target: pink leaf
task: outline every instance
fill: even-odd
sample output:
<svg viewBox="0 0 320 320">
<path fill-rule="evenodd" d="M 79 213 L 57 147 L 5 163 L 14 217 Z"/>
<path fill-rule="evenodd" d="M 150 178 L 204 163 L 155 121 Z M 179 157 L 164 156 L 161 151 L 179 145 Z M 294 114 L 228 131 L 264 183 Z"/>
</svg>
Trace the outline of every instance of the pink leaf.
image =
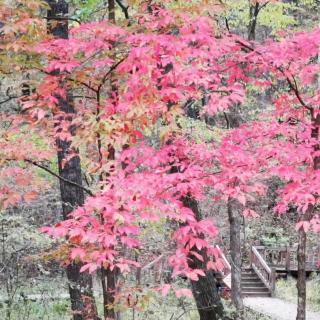
<svg viewBox="0 0 320 320">
<path fill-rule="evenodd" d="M 183 296 L 188 297 L 192 297 L 192 293 L 191 290 L 184 288 L 180 289 L 173 290 L 175 291 L 175 293 L 176 297 L 179 298 Z"/>
<path fill-rule="evenodd" d="M 166 296 L 168 293 L 171 287 L 171 285 L 167 284 L 163 285 L 161 288 L 161 292 L 162 296 Z"/>
<path fill-rule="evenodd" d="M 310 226 L 310 222 L 308 221 L 301 221 L 297 223 L 295 227 L 296 231 L 300 231 L 302 229 L 305 231 L 303 232 L 308 232 Z"/>
</svg>

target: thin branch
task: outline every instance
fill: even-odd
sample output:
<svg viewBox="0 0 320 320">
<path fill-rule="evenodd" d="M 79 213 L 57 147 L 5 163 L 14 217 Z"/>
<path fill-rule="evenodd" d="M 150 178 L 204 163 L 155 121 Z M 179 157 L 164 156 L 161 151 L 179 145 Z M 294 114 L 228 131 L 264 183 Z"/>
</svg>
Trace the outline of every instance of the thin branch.
<svg viewBox="0 0 320 320">
<path fill-rule="evenodd" d="M 53 176 L 64 182 L 79 188 L 81 189 L 91 196 L 95 196 L 93 192 L 89 189 L 79 184 L 69 180 L 59 175 L 53 171 L 49 168 L 33 160 L 27 159 L 23 159 L 23 161 L 28 163 L 32 164 L 37 167 L 40 168 Z M 5 159 L 8 161 L 18 161 L 15 159 Z"/>
<path fill-rule="evenodd" d="M 129 19 L 129 14 L 128 12 L 129 6 L 125 6 L 122 2 L 121 0 L 115 0 L 116 2 L 119 6 L 124 14 L 125 17 L 128 21 Z"/>
<path fill-rule="evenodd" d="M 96 93 L 99 93 L 102 87 L 105 83 L 109 75 L 127 58 L 128 57 L 123 57 L 123 58 L 118 61 L 118 62 L 111 66 L 107 73 L 105 74 L 97 88 Z"/>
<path fill-rule="evenodd" d="M 230 29 L 229 22 L 227 17 L 225 17 L 225 24 L 228 32 L 230 33 Z"/>
<path fill-rule="evenodd" d="M 71 98 L 76 99 L 91 99 L 96 100 L 96 98 L 91 96 L 79 95 L 74 95 L 76 96 L 71 96 Z"/>
<path fill-rule="evenodd" d="M 223 112 L 226 122 L 227 126 L 227 129 L 230 129 L 231 127 L 229 118 L 226 112 Z"/>
<path fill-rule="evenodd" d="M 90 90 L 91 90 L 96 93 L 97 93 L 97 89 L 93 87 L 85 82 L 76 80 L 77 79 L 69 78 L 65 78 L 68 80 L 72 82 L 80 84 L 84 86 Z"/>
<path fill-rule="evenodd" d="M 265 2 L 264 4 L 260 5 L 259 9 L 258 7 L 258 12 L 259 12 L 271 2 L 269 1 Z"/>
<path fill-rule="evenodd" d="M 309 110 L 312 114 L 313 116 L 313 108 L 307 105 L 302 98 L 300 94 L 296 80 L 294 76 L 292 75 L 291 74 L 293 81 L 292 83 L 291 79 L 287 76 L 286 76 L 284 71 L 280 68 L 277 69 L 285 76 L 290 89 L 294 92 L 298 100 L 302 106 Z"/>
<path fill-rule="evenodd" d="M 27 159 L 23 160 L 28 163 L 32 164 L 37 167 L 40 168 L 54 176 L 60 180 L 64 182 L 79 188 L 81 189 L 91 196 L 94 196 L 94 193 L 89 189 L 79 184 L 69 180 L 57 174 L 46 166 L 42 165 L 35 161 Z"/>
<path fill-rule="evenodd" d="M 17 96 L 8 96 L 8 98 L 2 101 L 0 101 L 0 105 L 3 104 L 4 104 L 9 101 L 15 99 L 19 97 Z"/>
<path fill-rule="evenodd" d="M 42 17 L 43 19 L 50 20 L 54 20 L 67 21 L 71 20 L 69 21 L 74 21 L 78 23 L 79 24 L 81 24 L 81 21 L 77 19 L 68 17 L 64 17 L 55 16 L 51 17 Z"/>
<path fill-rule="evenodd" d="M 301 105 L 311 112 L 311 115 L 313 115 L 313 108 L 306 104 L 301 96 L 300 92 L 298 88 L 296 80 L 292 74 L 291 75 L 293 82 L 292 81 L 285 73 L 283 69 L 280 67 L 274 67 L 283 74 L 289 86 L 290 90 L 294 92 L 294 93 Z M 255 52 L 259 55 L 263 57 L 263 54 L 258 51 L 257 51 L 252 47 L 246 44 L 239 40 L 236 40 L 236 42 L 246 49 L 252 52 Z"/>
</svg>

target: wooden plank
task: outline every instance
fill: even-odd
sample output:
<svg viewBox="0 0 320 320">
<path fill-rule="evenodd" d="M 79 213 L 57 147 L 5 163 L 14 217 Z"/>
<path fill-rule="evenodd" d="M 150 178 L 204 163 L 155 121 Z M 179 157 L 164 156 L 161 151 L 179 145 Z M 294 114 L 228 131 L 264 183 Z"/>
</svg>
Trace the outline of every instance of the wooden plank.
<svg viewBox="0 0 320 320">
<path fill-rule="evenodd" d="M 231 273 L 229 274 L 222 280 L 225 285 L 230 289 L 231 289 Z"/>
</svg>

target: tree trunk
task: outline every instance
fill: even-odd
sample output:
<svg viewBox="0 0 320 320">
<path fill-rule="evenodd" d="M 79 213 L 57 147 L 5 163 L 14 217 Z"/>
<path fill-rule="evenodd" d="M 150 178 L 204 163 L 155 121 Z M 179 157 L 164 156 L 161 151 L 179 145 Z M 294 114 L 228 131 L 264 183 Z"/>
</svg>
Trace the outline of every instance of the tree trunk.
<svg viewBox="0 0 320 320">
<path fill-rule="evenodd" d="M 307 239 L 306 234 L 304 230 L 300 228 L 298 235 L 298 250 L 297 254 L 298 264 L 298 278 L 297 282 L 298 296 L 297 315 L 296 320 L 305 320 L 306 318 L 306 237 Z"/>
<path fill-rule="evenodd" d="M 92 276 L 86 273 L 80 273 L 81 264 L 71 263 L 66 270 L 72 311 L 74 320 L 98 319 L 96 307 L 92 289 Z M 60 176 L 79 185 L 82 185 L 80 159 L 77 151 L 71 147 L 71 142 L 58 139 L 56 141 L 58 149 L 58 163 Z M 63 0 L 49 0 L 47 1 L 51 8 L 47 13 L 48 25 L 48 33 L 52 34 L 54 37 L 68 39 L 68 24 L 67 20 L 62 19 L 68 16 L 68 4 Z M 60 190 L 62 203 L 63 219 L 67 219 L 70 212 L 75 208 L 84 204 L 84 194 L 83 189 L 60 180 Z M 58 96 L 60 110 L 66 114 L 60 118 L 61 121 L 71 121 L 75 111 L 70 98 L 65 99 Z M 70 160 L 65 161 L 71 154 L 75 155 Z"/>
<path fill-rule="evenodd" d="M 111 271 L 109 268 L 102 268 L 101 273 L 102 277 L 101 279 L 103 295 L 103 305 L 104 315 L 105 319 L 115 320 L 120 319 L 120 313 L 115 311 L 114 307 L 115 299 L 115 295 L 117 291 L 117 283 L 118 273 L 115 269 Z M 114 24 L 116 23 L 115 10 L 115 0 L 108 0 L 108 21 Z M 114 79 L 113 72 L 110 75 L 110 96 L 116 99 L 118 89 Z M 109 153 L 108 160 L 114 160 L 115 151 L 112 145 L 109 145 Z M 98 136 L 98 148 L 101 156 L 101 145 L 100 136 Z M 99 97 L 97 102 L 100 110 L 100 99 Z M 98 114 L 98 122 L 100 120 Z M 107 172 L 106 175 L 110 175 Z M 98 95 L 100 96 L 100 91 Z M 99 160 L 102 161 L 102 158 Z"/>
<path fill-rule="evenodd" d="M 256 28 L 258 16 L 260 9 L 260 5 L 258 2 L 254 4 L 250 4 L 249 13 L 249 18 L 248 35 L 248 39 L 249 41 L 257 39 L 256 38 Z"/>
<path fill-rule="evenodd" d="M 301 228 L 298 232 L 298 250 L 297 254 L 298 266 L 298 277 L 297 284 L 298 296 L 297 315 L 296 320 L 306 320 L 306 250 L 307 236 L 305 231 Z M 319 136 L 320 116 L 318 113 L 315 117 L 313 113 L 311 115 L 311 120 L 313 124 L 313 128 L 311 133 L 311 137 L 318 140 Z M 314 206 L 311 204 L 305 214 L 301 215 L 299 221 L 310 221 L 313 215 L 314 210 Z M 314 170 L 320 170 L 320 156 L 315 156 L 313 160 L 313 166 Z M 320 150 L 320 146 L 318 143 L 314 145 L 314 151 L 317 152 Z"/>
<path fill-rule="evenodd" d="M 241 278 L 242 259 L 241 250 L 241 241 L 240 237 L 241 231 L 241 221 L 242 219 L 240 213 L 241 204 L 237 200 L 233 199 L 228 200 L 227 208 L 230 227 L 230 242 L 231 264 L 231 281 L 232 291 L 231 289 L 232 296 L 232 300 L 237 310 L 237 319 L 243 319 L 244 310 L 243 299 L 242 301 Z"/>
<path fill-rule="evenodd" d="M 206 271 L 206 275 L 204 278 L 200 276 L 198 281 L 191 281 L 192 292 L 195 300 L 200 318 L 200 320 L 217 320 L 224 319 L 224 311 L 219 294 L 217 285 L 217 281 L 213 272 L 211 271 Z M 203 262 L 197 259 L 193 256 L 188 257 L 190 258 L 189 267 L 195 269 L 200 269 L 205 270 L 208 259 L 206 250 L 198 250 L 197 248 L 193 248 L 193 250 L 200 254 L 204 260 Z M 202 215 L 199 209 L 197 201 L 191 197 L 184 197 L 182 200 L 184 206 L 190 208 L 194 213 L 196 220 L 198 221 L 202 220 Z"/>
<path fill-rule="evenodd" d="M 103 291 L 104 311 L 104 315 L 105 319 L 119 319 L 120 316 L 118 312 L 116 312 L 114 308 L 115 296 L 117 285 L 117 281 L 118 275 L 116 270 L 102 269 L 102 285 Z"/>
<path fill-rule="evenodd" d="M 229 224 L 230 238 L 231 271 L 231 287 L 232 300 L 236 308 L 237 312 L 237 319 L 242 320 L 244 315 L 244 308 L 242 296 L 241 283 L 242 254 L 241 237 L 241 228 L 242 218 L 241 213 L 242 205 L 235 199 L 230 198 L 227 203 L 227 208 Z M 236 106 L 231 108 L 229 113 L 225 113 L 226 120 L 228 128 L 236 128 L 240 126 L 243 121 Z"/>
<path fill-rule="evenodd" d="M 297 254 L 298 266 L 298 277 L 297 284 L 298 296 L 297 315 L 296 320 L 306 320 L 306 250 L 307 236 L 305 231 L 301 228 L 298 233 L 298 250 Z M 311 137 L 317 140 L 319 137 L 320 115 L 318 113 L 315 117 L 312 112 L 311 119 L 313 124 L 313 128 L 311 133 Z M 308 209 L 305 214 L 300 217 L 299 221 L 310 221 L 313 215 L 314 210 L 314 206 L 310 205 Z M 320 170 L 320 156 L 315 156 L 313 160 L 313 166 L 314 170 Z M 319 144 L 318 143 L 314 145 L 314 151 L 317 152 L 320 150 Z"/>
<path fill-rule="evenodd" d="M 108 20 L 112 22 L 113 23 L 115 23 L 115 1 L 113 0 L 108 0 Z"/>
</svg>

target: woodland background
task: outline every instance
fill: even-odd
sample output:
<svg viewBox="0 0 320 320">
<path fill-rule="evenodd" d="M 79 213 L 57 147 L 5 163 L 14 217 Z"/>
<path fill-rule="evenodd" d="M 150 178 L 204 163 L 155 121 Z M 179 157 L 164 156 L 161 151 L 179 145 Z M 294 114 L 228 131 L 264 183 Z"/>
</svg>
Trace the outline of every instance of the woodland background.
<svg viewBox="0 0 320 320">
<path fill-rule="evenodd" d="M 81 23 L 95 23 L 106 19 L 118 26 L 125 28 L 134 28 L 138 23 L 137 17 L 145 9 L 162 7 L 177 12 L 186 12 L 195 17 L 206 16 L 215 24 L 217 38 L 231 32 L 253 43 L 262 43 L 268 38 L 278 41 L 286 33 L 312 30 L 319 25 L 319 0 L 271 1 L 226 0 L 220 1 L 135 1 L 73 0 L 45 1 L 1 0 L 0 5 L 0 136 L 0 181 L 1 187 L 0 211 L 0 319 L 16 319 L 98 319 L 98 315 L 81 313 L 76 315 L 70 305 L 69 291 L 70 281 L 66 276 L 66 266 L 60 264 L 65 257 L 65 240 L 53 239 L 39 231 L 41 227 L 54 225 L 62 220 L 70 210 L 70 203 L 66 203 L 59 173 L 59 160 L 41 132 L 33 129 L 13 131 L 11 125 L 17 115 L 23 115 L 23 107 L 37 91 L 44 75 L 37 69 L 44 62 L 28 49 L 47 35 L 63 33 L 67 24 L 69 28 L 76 27 Z M 179 297 L 171 291 L 165 296 L 149 288 L 154 281 L 154 275 L 141 274 L 139 279 L 136 273 L 121 274 L 116 276 L 124 293 L 118 301 L 112 300 L 108 310 L 103 307 L 103 280 L 106 274 L 99 269 L 91 273 L 93 283 L 92 287 L 100 319 L 106 316 L 112 319 L 199 319 L 196 305 L 191 295 Z M 206 143 L 219 140 L 227 131 L 254 120 L 271 107 L 274 92 L 287 90 L 286 83 L 280 81 L 275 88 L 271 86 L 266 88 L 246 87 L 246 100 L 238 103 L 224 111 L 209 115 L 202 112 L 206 103 L 205 99 L 184 104 L 184 113 L 179 116 L 179 126 L 190 140 Z M 296 229 L 296 209 L 294 205 L 281 215 L 275 214 L 273 209 L 277 201 L 277 189 L 284 185 L 284 181 L 275 175 L 266 182 L 267 192 L 248 205 L 259 217 L 243 217 L 238 206 L 233 207 L 240 236 L 241 260 L 244 266 L 248 261 L 248 250 L 254 244 L 298 247 L 298 236 Z M 139 262 L 144 266 L 173 248 L 172 241 L 167 241 L 177 222 L 162 220 L 151 223 L 146 223 L 143 228 L 144 254 L 137 253 Z M 230 218 L 227 204 L 222 201 L 211 202 L 215 192 L 207 188 L 204 199 L 196 204 L 202 217 L 213 220 L 219 232 L 215 240 L 228 256 L 230 251 Z M 107 174 L 91 165 L 99 156 L 96 147 L 92 147 L 92 136 L 84 134 L 75 145 L 80 149 L 81 169 L 80 180 L 85 188 L 99 190 L 100 175 Z M 143 131 L 143 137 L 151 146 L 158 146 L 167 136 L 170 129 L 164 122 L 159 121 Z M 317 273 L 307 279 L 307 306 L 314 310 L 320 310 L 320 278 Z M 278 280 L 276 294 L 283 299 L 296 302 L 296 278 Z M 225 319 L 263 319 L 263 316 L 246 311 L 245 315 L 240 315 L 233 305 L 230 297 L 222 299 Z M 161 272 L 161 284 L 172 284 L 178 288 L 190 288 L 187 277 L 170 278 L 172 269 L 167 265 Z M 310 248 L 319 246 L 320 234 L 309 232 L 307 236 Z M 43 26 L 28 24 L 27 17 L 43 20 Z M 83 89 L 72 88 L 74 99 L 85 94 Z M 24 156 L 32 144 L 32 162 L 26 162 Z M 105 84 L 104 91 L 116 90 L 111 80 Z M 33 116 L 48 120 L 48 116 L 37 111 Z M 101 127 L 101 137 L 109 130 Z M 77 198 L 72 207 L 79 203 Z M 87 146 L 82 148 L 81 143 Z"/>
</svg>

